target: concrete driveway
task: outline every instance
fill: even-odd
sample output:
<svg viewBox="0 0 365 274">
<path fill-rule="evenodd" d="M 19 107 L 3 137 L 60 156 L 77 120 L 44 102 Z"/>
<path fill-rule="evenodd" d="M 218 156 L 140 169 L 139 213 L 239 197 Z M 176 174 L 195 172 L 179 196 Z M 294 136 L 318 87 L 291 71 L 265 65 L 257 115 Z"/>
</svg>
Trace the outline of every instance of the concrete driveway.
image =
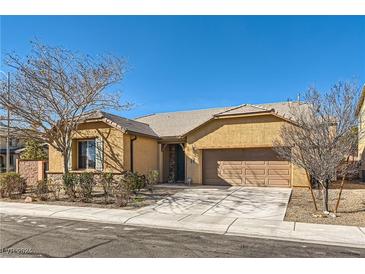
<svg viewBox="0 0 365 274">
<path fill-rule="evenodd" d="M 283 220 L 285 214 L 291 191 L 291 189 L 287 188 L 243 187 L 230 187 L 228 188 L 194 188 L 186 189 L 160 201 L 156 205 L 144 209 L 149 211 L 151 210 L 157 213 L 170 214 L 193 214 L 210 216 L 231 217 L 236 217 L 250 219 Z"/>
</svg>

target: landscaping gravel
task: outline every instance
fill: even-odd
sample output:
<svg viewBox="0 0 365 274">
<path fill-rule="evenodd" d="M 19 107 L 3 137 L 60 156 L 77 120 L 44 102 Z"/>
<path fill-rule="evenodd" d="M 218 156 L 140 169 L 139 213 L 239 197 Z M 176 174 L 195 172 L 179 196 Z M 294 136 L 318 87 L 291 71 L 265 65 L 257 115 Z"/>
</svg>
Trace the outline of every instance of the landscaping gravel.
<svg viewBox="0 0 365 274">
<path fill-rule="evenodd" d="M 104 198 L 101 192 L 94 192 L 93 195 L 92 202 L 88 202 L 76 201 L 73 202 L 68 200 L 67 196 L 61 195 L 59 200 L 50 199 L 46 201 L 42 201 L 33 196 L 33 203 L 47 204 L 54 205 L 75 206 L 86 207 L 111 208 L 134 209 L 155 204 L 158 201 L 167 197 L 167 196 L 171 196 L 180 191 L 182 189 L 168 188 L 156 188 L 151 192 L 147 190 L 143 190 L 137 195 L 132 195 L 131 200 L 126 207 L 117 207 L 114 203 L 112 198 L 109 203 L 105 205 Z M 0 201 L 13 202 L 25 202 L 25 198 L 29 195 L 25 194 L 19 199 L 0 198 Z"/>
<path fill-rule="evenodd" d="M 301 188 L 294 188 L 289 203 L 284 221 L 291 221 L 311 223 L 345 225 L 360 226 L 365 227 L 365 189 L 359 186 L 359 189 L 344 189 L 342 193 L 341 199 L 336 218 L 330 217 L 314 217 L 313 214 L 318 216 L 322 215 L 322 202 L 320 190 L 314 190 L 317 205 L 319 210 L 315 211 L 311 194 L 309 189 Z M 339 191 L 338 189 L 329 189 L 329 207 L 330 211 L 333 211 L 336 204 Z"/>
</svg>

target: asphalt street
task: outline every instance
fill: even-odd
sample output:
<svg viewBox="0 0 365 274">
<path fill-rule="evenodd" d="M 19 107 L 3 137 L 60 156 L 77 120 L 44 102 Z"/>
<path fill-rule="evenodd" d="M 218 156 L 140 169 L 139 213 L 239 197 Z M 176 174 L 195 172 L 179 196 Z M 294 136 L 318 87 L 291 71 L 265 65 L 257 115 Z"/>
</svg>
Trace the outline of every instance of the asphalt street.
<svg viewBox="0 0 365 274">
<path fill-rule="evenodd" d="M 253 238 L 222 235 L 151 228 L 122 225 L 106 224 L 34 217 L 2 215 L 0 217 L 1 224 L 0 239 L 0 257 L 103 257 L 116 258 L 139 257 L 147 258 L 164 257 L 203 257 L 207 258 L 218 257 L 340 257 L 365 257 L 365 249 L 319 245 L 314 244 Z"/>
</svg>

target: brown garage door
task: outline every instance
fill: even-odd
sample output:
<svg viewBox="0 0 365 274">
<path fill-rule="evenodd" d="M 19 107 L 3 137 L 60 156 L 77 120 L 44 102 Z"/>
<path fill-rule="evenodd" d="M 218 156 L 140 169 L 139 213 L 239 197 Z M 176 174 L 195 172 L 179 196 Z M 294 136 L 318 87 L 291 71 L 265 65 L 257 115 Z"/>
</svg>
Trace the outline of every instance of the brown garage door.
<svg viewBox="0 0 365 274">
<path fill-rule="evenodd" d="M 203 183 L 211 185 L 236 185 L 259 186 L 272 186 L 289 187 L 291 183 L 290 181 L 291 175 L 291 167 L 290 162 L 286 161 L 280 160 L 275 152 L 271 149 L 261 148 L 263 149 L 219 149 L 203 150 Z"/>
</svg>

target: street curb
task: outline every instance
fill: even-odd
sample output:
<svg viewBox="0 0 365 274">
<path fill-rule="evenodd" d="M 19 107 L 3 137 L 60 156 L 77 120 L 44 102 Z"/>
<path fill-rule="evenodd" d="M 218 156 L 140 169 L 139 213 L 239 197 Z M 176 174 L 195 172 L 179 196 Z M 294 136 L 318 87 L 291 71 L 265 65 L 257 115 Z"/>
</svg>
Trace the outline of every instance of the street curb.
<svg viewBox="0 0 365 274">
<path fill-rule="evenodd" d="M 164 229 L 172 230 L 185 231 L 192 231 L 204 233 L 223 235 L 233 236 L 237 236 L 255 238 L 277 240 L 296 242 L 303 243 L 309 243 L 323 245 L 339 246 L 346 247 L 361 248 L 365 248 L 365 244 L 360 244 L 348 243 L 332 241 L 325 241 L 305 239 L 299 237 L 297 238 L 265 235 L 252 233 L 245 233 L 229 232 L 228 228 L 224 231 L 217 231 L 200 228 L 199 230 L 195 229 L 190 229 L 185 226 L 173 226 L 159 225 L 128 223 L 131 218 L 123 222 L 121 216 L 120 221 L 110 221 L 90 219 L 84 218 L 60 217 L 56 216 L 51 212 L 48 216 L 39 214 L 39 215 L 33 213 L 27 212 L 20 214 L 17 211 L 15 214 L 0 208 L 0 214 L 15 215 L 21 216 L 23 215 L 28 216 L 58 219 L 67 220 L 79 221 L 86 222 L 91 222 L 108 224 L 125 225 L 139 227 L 144 227 Z M 143 215 L 143 213 L 141 214 L 134 217 Z"/>
</svg>

